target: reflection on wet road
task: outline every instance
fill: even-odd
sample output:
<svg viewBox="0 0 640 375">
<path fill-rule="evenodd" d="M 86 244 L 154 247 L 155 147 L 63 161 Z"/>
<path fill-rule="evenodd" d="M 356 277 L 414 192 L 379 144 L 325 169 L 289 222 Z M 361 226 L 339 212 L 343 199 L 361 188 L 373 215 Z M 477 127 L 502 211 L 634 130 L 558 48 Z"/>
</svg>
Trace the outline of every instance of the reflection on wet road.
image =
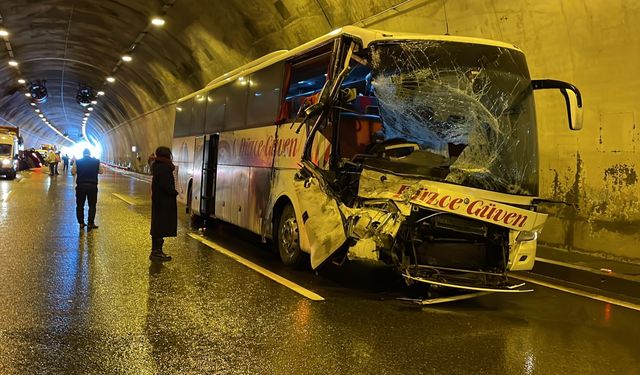
<svg viewBox="0 0 640 375">
<path fill-rule="evenodd" d="M 635 311 L 537 286 L 533 294 L 493 295 L 423 309 L 397 300 L 408 292 L 396 278 L 384 268 L 353 264 L 338 267 L 331 265 L 317 272 L 285 269 L 258 238 L 223 224 L 209 229 L 206 236 L 252 262 L 324 297 L 326 301 L 315 302 L 191 238 L 183 216 L 177 239 L 167 239 L 166 249 L 175 259 L 163 265 L 149 262 L 149 184 L 110 172 L 101 178 L 96 230 L 88 233 L 79 229 L 74 216 L 74 192 L 71 176 L 50 177 L 38 171 L 24 174 L 25 182 L 0 180 L 0 302 L 0 374 L 50 373 L 55 374 L 119 373 L 330 374 L 486 373 L 515 374 L 604 373 L 637 374 L 638 370 L 640 314 Z M 112 193 L 136 203 L 130 204 Z"/>
</svg>

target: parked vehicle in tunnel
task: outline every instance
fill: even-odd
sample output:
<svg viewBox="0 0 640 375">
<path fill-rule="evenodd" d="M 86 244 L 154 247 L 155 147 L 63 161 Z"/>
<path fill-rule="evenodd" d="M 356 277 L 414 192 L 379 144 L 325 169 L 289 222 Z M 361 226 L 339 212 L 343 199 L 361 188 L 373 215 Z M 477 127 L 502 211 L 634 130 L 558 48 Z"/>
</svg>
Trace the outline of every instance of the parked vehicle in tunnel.
<svg viewBox="0 0 640 375">
<path fill-rule="evenodd" d="M 30 150 L 19 151 L 18 162 L 18 169 L 23 170 L 42 167 L 44 164 L 44 159 L 39 153 L 32 149 Z"/>
<path fill-rule="evenodd" d="M 582 98 L 575 86 L 559 81 L 531 81 L 524 54 L 511 44 L 471 38 L 401 34 L 346 27 L 289 51 L 279 51 L 217 78 L 209 86 L 180 100 L 177 104 L 173 151 L 178 169 L 177 181 L 180 198 L 194 215 L 221 219 L 272 239 L 285 265 L 301 264 L 309 253 L 313 269 L 329 261 L 340 263 L 348 259 L 382 262 L 396 267 L 408 283 L 417 282 L 481 291 L 517 291 L 507 277 L 507 271 L 532 269 L 535 258 L 537 238 L 547 215 L 535 212 L 538 190 L 538 148 L 533 90 L 555 88 L 565 97 L 571 130 L 581 128 Z"/>
<path fill-rule="evenodd" d="M 19 147 L 22 143 L 19 133 L 18 127 L 0 126 L 0 175 L 4 175 L 6 179 L 12 180 L 16 178 L 18 167 L 18 157 Z"/>
</svg>

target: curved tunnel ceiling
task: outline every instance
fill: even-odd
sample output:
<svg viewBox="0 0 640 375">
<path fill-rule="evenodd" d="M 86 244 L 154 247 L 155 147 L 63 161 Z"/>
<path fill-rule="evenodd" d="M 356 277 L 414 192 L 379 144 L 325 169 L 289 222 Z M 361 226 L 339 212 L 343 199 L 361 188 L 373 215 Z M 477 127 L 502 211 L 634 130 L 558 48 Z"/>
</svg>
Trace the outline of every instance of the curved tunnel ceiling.
<svg viewBox="0 0 640 375">
<path fill-rule="evenodd" d="M 75 101 L 79 86 L 89 86 L 96 91 L 103 90 L 106 95 L 98 97 L 87 126 L 89 136 L 96 137 L 130 119 L 168 103 L 202 87 L 213 78 L 244 63 L 274 50 L 291 48 L 340 26 L 350 24 L 393 7 L 398 1 L 354 1 L 346 8 L 340 0 L 273 0 L 239 1 L 153 0 L 87 1 L 57 0 L 37 2 L 23 0 L 1 0 L 0 5 L 1 27 L 10 33 L 4 37 L 5 47 L 0 49 L 0 79 L 3 89 L 0 95 L 0 123 L 20 126 L 29 144 L 39 144 L 36 139 L 65 145 L 65 140 L 44 123 L 35 111 L 37 107 L 51 125 L 74 141 L 82 141 L 82 119 L 88 111 Z M 31 81 L 45 80 L 49 96 L 46 102 L 34 108 L 25 94 Z M 151 24 L 151 18 L 160 16 L 167 22 L 159 28 Z M 132 62 L 121 61 L 122 54 L 132 55 Z M 16 67 L 8 66 L 11 58 L 20 64 Z M 105 78 L 112 75 L 117 79 L 109 84 Z M 18 83 L 22 77 L 27 84 Z"/>
</svg>

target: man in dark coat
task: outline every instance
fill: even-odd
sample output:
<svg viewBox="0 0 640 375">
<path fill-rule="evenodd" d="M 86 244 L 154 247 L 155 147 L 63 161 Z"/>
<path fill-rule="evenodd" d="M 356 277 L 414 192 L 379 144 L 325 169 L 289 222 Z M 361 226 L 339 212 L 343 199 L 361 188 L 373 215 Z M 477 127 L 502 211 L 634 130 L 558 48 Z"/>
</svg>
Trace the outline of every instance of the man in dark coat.
<svg viewBox="0 0 640 375">
<path fill-rule="evenodd" d="M 177 205 L 176 198 L 178 194 L 175 188 L 175 182 L 173 174 L 175 167 L 172 162 L 172 155 L 169 147 L 159 147 L 156 151 L 154 160 L 152 166 L 152 203 L 151 226 L 150 234 L 152 238 L 152 249 L 150 257 L 151 260 L 168 261 L 173 258 L 163 252 L 164 237 L 177 237 Z"/>
<path fill-rule="evenodd" d="M 67 172 L 69 168 L 69 156 L 66 154 L 62 156 L 63 166 L 63 172 Z"/>
<path fill-rule="evenodd" d="M 84 213 L 84 207 L 85 201 L 88 201 L 89 208 L 88 217 L 88 231 L 99 228 L 95 223 L 97 197 L 98 191 L 98 175 L 103 173 L 104 169 L 99 160 L 91 157 L 91 153 L 89 149 L 83 150 L 83 158 L 78 160 L 71 170 L 72 175 L 76 176 L 76 213 L 78 222 L 81 228 L 85 228 Z"/>
</svg>

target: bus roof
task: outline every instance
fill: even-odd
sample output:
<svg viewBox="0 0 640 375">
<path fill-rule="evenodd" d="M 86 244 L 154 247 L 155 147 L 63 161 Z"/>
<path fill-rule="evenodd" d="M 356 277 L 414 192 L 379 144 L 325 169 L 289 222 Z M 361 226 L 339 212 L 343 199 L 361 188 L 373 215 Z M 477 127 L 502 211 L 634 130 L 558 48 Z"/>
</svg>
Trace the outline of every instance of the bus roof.
<svg viewBox="0 0 640 375">
<path fill-rule="evenodd" d="M 479 44 L 511 49 L 521 52 L 516 46 L 503 42 L 479 38 L 444 35 L 429 35 L 413 33 L 406 33 L 392 32 L 370 29 L 366 29 L 354 26 L 345 26 L 319 37 L 290 50 L 280 50 L 272 52 L 215 78 L 211 81 L 203 88 L 177 100 L 178 103 L 185 101 L 193 97 L 207 92 L 214 88 L 221 86 L 236 79 L 247 75 L 278 62 L 297 56 L 338 37 L 342 35 L 347 35 L 360 40 L 364 48 L 367 48 L 371 43 L 381 41 L 410 40 L 423 40 L 444 41 L 474 44 Z"/>
</svg>

